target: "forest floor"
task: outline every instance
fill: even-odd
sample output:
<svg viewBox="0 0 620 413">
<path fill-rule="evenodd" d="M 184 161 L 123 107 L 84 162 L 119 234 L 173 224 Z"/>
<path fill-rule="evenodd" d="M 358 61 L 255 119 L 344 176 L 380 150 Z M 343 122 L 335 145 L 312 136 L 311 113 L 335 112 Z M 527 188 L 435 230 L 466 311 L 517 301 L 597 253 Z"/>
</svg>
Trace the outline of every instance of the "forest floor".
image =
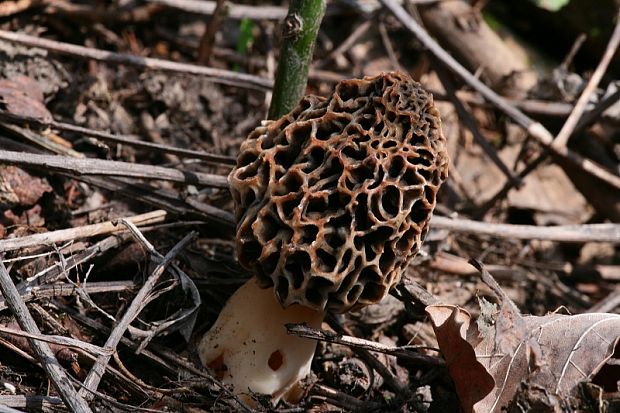
<svg viewBox="0 0 620 413">
<path fill-rule="evenodd" d="M 49 344 L 72 388 L 96 411 L 247 411 L 302 412 L 356 411 L 413 412 L 498 411 L 502 402 L 510 412 L 620 411 L 620 250 L 620 117 L 620 67 L 616 50 L 620 38 L 614 2 L 602 2 L 599 13 L 583 12 L 587 27 L 558 23 L 582 12 L 578 0 L 555 13 L 526 2 L 409 1 L 406 8 L 474 77 L 463 77 L 392 12 L 393 1 L 329 1 L 310 71 L 307 93 L 328 96 L 338 81 L 396 70 L 406 71 L 432 93 L 441 115 L 450 157 L 449 179 L 440 192 L 434 220 L 422 249 L 397 286 L 381 303 L 342 315 L 329 315 L 322 329 L 336 332 L 337 342 L 320 339 L 301 402 L 272 404 L 260 395 L 248 407 L 199 364 L 196 340 L 212 325 L 230 294 L 251 276 L 235 260 L 233 203 L 225 182 L 243 140 L 266 116 L 278 55 L 280 26 L 287 5 L 261 2 L 245 7 L 229 3 L 222 19 L 212 18 L 215 1 L 31 1 L 0 2 L 0 256 L 3 260 L 0 308 L 0 411 L 67 411 L 58 383 L 40 349 L 29 341 Z M 481 368 L 482 344 L 458 334 L 471 321 L 471 328 L 492 328 L 495 339 L 484 338 L 521 368 Z M 453 311 L 453 326 L 437 325 L 446 310 Z M 102 381 L 93 385 L 90 370 L 104 370 Z M 473 405 L 488 394 L 500 404 Z M 41 332 L 25 328 L 24 320 L 31 316 Z M 484 263 L 484 277 L 468 260 Z M 479 86 L 481 80 L 499 100 L 494 100 Z M 528 19 L 549 24 L 521 24 Z M 152 290 L 140 289 L 152 281 Z"/>
</svg>

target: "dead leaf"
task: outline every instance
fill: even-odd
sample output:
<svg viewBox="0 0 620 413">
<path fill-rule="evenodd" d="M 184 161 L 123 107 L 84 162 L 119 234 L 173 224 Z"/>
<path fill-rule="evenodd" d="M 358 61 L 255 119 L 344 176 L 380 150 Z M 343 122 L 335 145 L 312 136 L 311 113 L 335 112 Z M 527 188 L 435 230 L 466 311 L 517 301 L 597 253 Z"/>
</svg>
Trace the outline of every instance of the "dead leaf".
<svg viewBox="0 0 620 413">
<path fill-rule="evenodd" d="M 474 349 L 475 343 L 480 340 L 475 324 L 471 323 L 471 316 L 467 311 L 456 306 L 446 305 L 432 305 L 427 307 L 426 311 L 429 315 L 441 350 L 450 374 L 454 382 L 464 413 L 473 413 L 473 406 L 480 401 L 492 391 L 495 385 L 493 378 L 476 356 Z"/>
<path fill-rule="evenodd" d="M 559 398 L 578 397 L 580 383 L 592 379 L 612 357 L 620 339 L 620 314 L 593 313 L 576 315 L 551 314 L 543 317 L 529 316 L 522 317 L 525 327 L 525 334 L 520 341 L 514 343 L 510 352 L 500 352 L 496 344 L 497 330 L 490 336 L 477 343 L 479 339 L 470 329 L 475 327 L 466 311 L 455 306 L 445 305 L 436 305 L 426 307 L 435 328 L 440 348 L 445 358 L 465 412 L 484 413 L 499 412 L 511 402 L 524 382 L 531 388 L 545 389 L 551 395 Z M 481 400 L 476 402 L 482 388 L 478 382 L 483 375 L 476 362 L 483 366 L 493 379 L 496 386 Z M 607 378 L 613 382 L 620 381 L 620 373 L 616 372 L 617 377 Z M 464 349 L 468 344 L 471 351 Z M 455 363 L 461 367 L 450 366 Z M 475 358 L 471 354 L 475 349 Z"/>
<path fill-rule="evenodd" d="M 492 276 L 480 262 L 473 259 L 468 262 L 480 271 L 482 281 L 490 287 L 498 299 L 500 305 L 499 310 L 488 313 L 490 306 L 481 307 L 481 318 L 486 321 L 485 333 L 482 337 L 488 339 L 493 339 L 495 348 L 499 353 L 512 355 L 517 345 L 526 335 L 526 330 L 523 319 L 518 308 L 502 289 Z"/>
<path fill-rule="evenodd" d="M 45 179 L 32 176 L 22 169 L 14 166 L 5 166 L 0 168 L 0 205 L 5 208 L 11 208 L 17 206 L 30 206 L 36 204 L 43 194 L 52 191 L 52 189 Z"/>
<path fill-rule="evenodd" d="M 37 82 L 31 78 L 26 76 L 17 76 L 12 79 L 0 79 L 0 109 L 11 114 L 33 118 L 45 123 L 50 122 L 54 119 L 43 102 L 44 97 L 41 89 Z"/>
<path fill-rule="evenodd" d="M 524 318 L 529 333 L 515 350 L 515 354 L 511 357 L 495 354 L 488 358 L 487 366 L 497 382 L 501 377 L 502 385 L 495 388 L 493 392 L 476 407 L 481 412 L 494 412 L 511 400 L 522 381 L 547 389 L 550 393 L 563 397 L 576 396 L 580 382 L 590 379 L 602 368 L 611 357 L 620 337 L 620 315 L 614 314 L 592 313 L 569 316 L 557 314 L 552 314 L 542 317 L 529 316 Z M 542 367 L 532 371 L 529 367 L 529 340 L 534 340 L 540 346 Z M 475 351 L 479 357 L 485 354 L 485 344 L 483 341 Z"/>
</svg>

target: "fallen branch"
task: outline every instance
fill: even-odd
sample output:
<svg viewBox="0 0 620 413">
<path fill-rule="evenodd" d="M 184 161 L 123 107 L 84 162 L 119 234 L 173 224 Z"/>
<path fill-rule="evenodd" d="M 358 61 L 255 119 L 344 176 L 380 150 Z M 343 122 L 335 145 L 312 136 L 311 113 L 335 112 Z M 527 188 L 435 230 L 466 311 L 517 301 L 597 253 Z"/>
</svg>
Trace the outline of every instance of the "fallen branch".
<svg viewBox="0 0 620 413">
<path fill-rule="evenodd" d="M 431 227 L 435 229 L 443 229 L 458 232 L 472 233 L 482 235 L 488 235 L 505 238 L 520 239 L 534 239 L 567 242 L 601 242 L 620 243 L 620 224 L 592 224 L 582 225 L 548 226 L 547 227 L 524 225 L 499 224 L 461 219 L 454 219 L 438 216 L 433 216 L 431 223 Z"/>
<path fill-rule="evenodd" d="M 237 160 L 233 157 L 194 150 L 179 148 L 173 146 L 143 141 L 134 136 L 113 134 L 66 123 L 35 118 L 9 113 L 4 111 L 0 111 L 0 119 L 4 122 L 15 124 L 26 124 L 40 128 L 53 128 L 58 130 L 76 133 L 106 141 L 122 144 L 134 147 L 164 152 L 184 157 L 189 157 L 211 162 L 234 165 Z"/>
<path fill-rule="evenodd" d="M 99 355 L 112 354 L 110 351 L 90 343 L 68 337 L 53 335 L 44 335 L 40 333 L 33 333 L 6 327 L 0 325 L 0 334 L 5 335 L 27 338 L 29 342 L 34 340 L 51 344 L 55 344 L 57 346 L 79 349 L 94 355 Z"/>
<path fill-rule="evenodd" d="M 36 286 L 27 289 L 23 292 L 20 292 L 23 302 L 28 302 L 34 299 L 46 297 L 50 298 L 53 297 L 72 296 L 76 295 L 77 286 L 67 283 L 57 284 Z M 133 281 L 107 281 L 90 283 L 79 287 L 86 293 L 91 294 L 103 293 L 124 292 L 133 289 L 136 285 Z M 6 304 L 3 299 L 0 303 L 0 311 L 7 308 Z"/>
<path fill-rule="evenodd" d="M 381 411 L 384 406 L 377 402 L 366 400 L 361 400 L 346 393 L 340 391 L 319 383 L 312 386 L 311 391 L 313 398 L 317 398 L 319 400 L 338 407 L 348 411 L 362 412 L 363 411 Z"/>
<path fill-rule="evenodd" d="M 26 413 L 22 411 L 21 410 L 13 409 L 13 408 L 1 405 L 0 406 L 0 413 Z"/>
<path fill-rule="evenodd" d="M 16 238 L 0 240 L 0 252 L 4 252 L 22 248 L 53 244 L 62 242 L 117 232 L 123 232 L 128 231 L 123 227 L 119 226 L 116 221 L 107 221 L 102 223 L 89 225 L 37 234 Z M 151 212 L 126 218 L 129 221 L 140 226 L 148 225 L 164 221 L 166 217 L 166 212 L 161 210 L 157 210 Z"/>
<path fill-rule="evenodd" d="M 604 298 L 598 302 L 588 310 L 588 312 L 595 313 L 609 312 L 613 312 L 616 308 L 620 306 L 620 285 L 617 285 L 608 296 Z"/>
<path fill-rule="evenodd" d="M 254 20 L 280 20 L 285 18 L 287 14 L 287 7 L 271 6 L 267 5 L 257 6 L 238 4 L 228 2 L 226 6 L 226 16 L 231 19 L 240 20 L 244 18 L 248 18 Z M 149 0 L 147 2 L 162 5 L 191 13 L 207 15 L 212 15 L 216 9 L 217 1 L 187 0 Z"/>
<path fill-rule="evenodd" d="M 101 188 L 113 191 L 117 194 L 132 200 L 136 201 L 186 217 L 192 217 L 222 224 L 228 232 L 234 230 L 236 224 L 233 214 L 217 207 L 193 199 L 189 197 L 182 199 L 180 195 L 173 190 L 162 188 L 155 188 L 145 184 L 137 182 L 132 182 L 122 178 L 88 176 L 89 177 L 69 175 L 73 178 Z"/>
<path fill-rule="evenodd" d="M 406 359 L 428 366 L 444 366 L 443 360 L 437 357 L 428 356 L 411 351 L 415 347 L 399 347 L 389 346 L 379 343 L 351 336 L 343 335 L 324 330 L 312 328 L 304 324 L 289 323 L 285 325 L 288 334 L 300 337 L 309 338 L 315 340 L 339 344 L 387 354 Z"/>
<path fill-rule="evenodd" d="M 447 95 L 457 112 L 458 116 L 463 124 L 470 130 L 476 142 L 483 150 L 491 160 L 513 185 L 518 188 L 522 185 L 522 181 L 501 159 L 493 147 L 481 133 L 472 114 L 467 110 L 456 94 L 456 89 L 452 82 L 448 73 L 442 66 L 437 65 L 436 70 L 441 82 L 445 87 Z"/>
<path fill-rule="evenodd" d="M 144 57 L 128 54 L 118 53 L 91 48 L 50 40 L 15 32 L 0 30 L 0 39 L 19 44 L 44 49 L 51 52 L 99 61 L 104 63 L 130 65 L 144 69 L 158 70 L 204 76 L 217 83 L 266 91 L 274 85 L 271 80 L 248 74 L 240 73 L 197 65 L 170 61 L 161 59 Z"/>
<path fill-rule="evenodd" d="M 63 404 L 62 400 L 58 397 L 33 395 L 0 395 L 0 405 L 22 409 L 28 409 L 32 411 L 51 411 L 55 408 L 61 407 Z"/>
<path fill-rule="evenodd" d="M 116 176 L 138 178 L 153 180 L 162 180 L 189 184 L 209 186 L 217 188 L 228 188 L 227 178 L 220 175 L 186 171 L 180 171 L 176 169 L 135 163 L 87 158 L 78 159 L 70 157 L 55 155 L 44 155 L 12 151 L 0 150 L 0 163 L 11 164 L 26 167 L 36 167 L 59 172 L 83 175 L 95 175 Z"/>
<path fill-rule="evenodd" d="M 244 411 L 248 413 L 254 412 L 224 385 L 209 374 L 208 371 L 200 369 L 190 362 L 185 360 L 169 349 L 161 347 L 151 343 L 152 351 L 148 349 L 142 350 L 140 354 L 164 370 L 175 376 L 192 374 L 203 379 L 208 383 L 214 386 L 233 400 L 223 399 L 225 403 L 233 403 L 231 406 L 237 411 Z M 104 334 L 109 334 L 111 329 L 99 322 L 86 316 L 72 307 L 67 306 L 59 302 L 53 303 L 61 310 L 92 330 Z M 134 351 L 138 349 L 139 345 L 135 340 L 125 337 L 121 337 L 120 343 Z"/>
</svg>

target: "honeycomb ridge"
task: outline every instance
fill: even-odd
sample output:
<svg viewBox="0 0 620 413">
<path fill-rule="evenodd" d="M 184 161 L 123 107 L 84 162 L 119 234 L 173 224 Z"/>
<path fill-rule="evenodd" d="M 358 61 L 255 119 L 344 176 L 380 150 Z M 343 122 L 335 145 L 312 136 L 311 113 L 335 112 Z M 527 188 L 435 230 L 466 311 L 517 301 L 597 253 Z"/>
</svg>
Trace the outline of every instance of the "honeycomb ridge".
<svg viewBox="0 0 620 413">
<path fill-rule="evenodd" d="M 241 265 L 254 273 L 262 287 L 273 287 L 282 306 L 298 303 L 315 309 L 341 312 L 380 301 L 400 278 L 403 270 L 419 250 L 427 231 L 439 187 L 447 177 L 448 159 L 440 118 L 431 95 L 405 73 L 391 72 L 372 77 L 341 81 L 329 99 L 307 95 L 289 114 L 255 129 L 242 144 L 236 166 L 229 176 L 231 192 L 236 203 L 237 229 L 237 254 Z"/>
</svg>

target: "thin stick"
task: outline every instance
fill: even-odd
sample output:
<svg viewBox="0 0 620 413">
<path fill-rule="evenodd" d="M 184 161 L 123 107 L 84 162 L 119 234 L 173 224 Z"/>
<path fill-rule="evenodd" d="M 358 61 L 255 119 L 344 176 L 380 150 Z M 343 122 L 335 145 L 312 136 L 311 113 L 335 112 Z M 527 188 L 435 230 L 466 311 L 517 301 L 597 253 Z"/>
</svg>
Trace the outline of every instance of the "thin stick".
<svg viewBox="0 0 620 413">
<path fill-rule="evenodd" d="M 334 405 L 347 411 L 359 412 L 368 411 L 380 411 L 384 406 L 377 402 L 366 400 L 361 400 L 357 398 L 340 391 L 319 383 L 316 383 L 311 390 L 311 394 L 314 398 L 318 398 L 328 404 Z"/>
<path fill-rule="evenodd" d="M 616 308 L 620 306 L 620 285 L 617 285 L 608 296 L 598 302 L 587 311 L 592 313 L 597 312 L 613 312 Z"/>
<path fill-rule="evenodd" d="M 257 76 L 191 64 L 181 63 L 160 59 L 144 57 L 128 54 L 118 53 L 80 46 L 31 36 L 21 33 L 0 30 L 0 39 L 18 44 L 45 49 L 51 52 L 99 61 L 104 63 L 129 65 L 145 69 L 159 70 L 204 76 L 216 83 L 226 84 L 234 86 L 260 90 L 269 90 L 273 85 L 271 81 Z"/>
<path fill-rule="evenodd" d="M 576 165 L 588 173 L 604 181 L 620 191 L 620 177 L 614 174 L 592 161 L 581 156 L 565 147 L 552 146 L 554 137 L 542 124 L 530 118 L 495 92 L 472 74 L 453 57 L 442 48 L 405 10 L 396 0 L 380 0 L 382 4 L 390 10 L 400 22 L 418 38 L 439 60 L 462 78 L 468 84 L 475 89 L 523 128 L 541 144 L 549 148 L 555 155 L 565 159 Z"/>
<path fill-rule="evenodd" d="M 25 123 L 31 126 L 35 126 L 39 128 L 53 128 L 58 130 L 77 133 L 116 143 L 125 144 L 134 147 L 160 151 L 177 155 L 184 157 L 190 157 L 212 162 L 230 165 L 234 165 L 236 161 L 233 157 L 194 150 L 179 148 L 173 146 L 143 141 L 134 136 L 113 134 L 53 120 L 45 120 L 9 113 L 4 111 L 0 111 L 0 118 L 4 122 L 15 124 L 20 124 Z"/>
<path fill-rule="evenodd" d="M 587 35 L 584 33 L 580 33 L 573 43 L 571 48 L 568 53 L 560 64 L 560 68 L 567 71 L 570 65 L 573 61 L 575 56 L 581 48 L 583 44 L 587 39 Z"/>
<path fill-rule="evenodd" d="M 186 171 L 181 171 L 176 169 L 150 165 L 90 158 L 75 159 L 71 157 L 56 155 L 45 155 L 12 151 L 0 150 L 0 162 L 8 164 L 42 168 L 59 172 L 83 175 L 101 175 L 139 178 L 153 180 L 162 180 L 189 184 L 209 186 L 219 188 L 228 188 L 228 183 L 226 177 L 220 175 Z"/>
<path fill-rule="evenodd" d="M 12 407 L 39 411 L 50 411 L 54 408 L 62 407 L 62 401 L 59 397 L 31 395 L 0 395 L 0 404 Z"/>
<path fill-rule="evenodd" d="M 156 4 L 143 4 L 139 3 L 127 4 L 121 7 L 114 5 L 110 5 L 110 7 L 103 7 L 92 2 L 82 2 L 85 4 L 79 4 L 66 0 L 43 0 L 47 6 L 42 11 L 43 14 L 55 17 L 60 16 L 68 21 L 78 21 L 83 25 L 99 23 L 107 23 L 125 25 L 139 23 L 145 24 L 153 21 L 155 15 L 161 11 L 163 7 Z"/>
<path fill-rule="evenodd" d="M 71 254 L 70 256 L 42 270 L 27 278 L 18 285 L 18 290 L 23 293 L 32 288 L 50 283 L 54 283 L 69 271 L 79 265 L 83 264 L 113 248 L 120 246 L 129 239 L 129 234 L 125 232 L 120 234 L 116 233 L 107 237 L 100 241 L 79 252 Z M 144 230 L 147 228 L 140 227 Z M 2 304 L 0 301 L 0 309 Z"/>
<path fill-rule="evenodd" d="M 391 294 L 405 304 L 407 311 L 414 310 L 413 303 L 419 303 L 425 307 L 426 306 L 440 303 L 440 300 L 432 294 L 428 292 L 425 288 L 413 279 L 405 276 L 397 285 L 395 289 L 391 291 Z"/>
<path fill-rule="evenodd" d="M 0 240 L 0 252 L 4 252 L 29 247 L 53 244 L 66 241 L 92 237 L 99 235 L 127 231 L 123 227 L 119 227 L 116 221 L 106 221 L 106 222 L 79 227 L 53 231 L 16 238 Z M 148 225 L 164 221 L 167 214 L 163 209 L 154 211 L 125 218 L 129 221 L 141 226 Z"/>
<path fill-rule="evenodd" d="M 437 357 L 428 356 L 414 352 L 411 348 L 407 348 L 388 346 L 381 343 L 374 342 L 356 337 L 339 334 L 324 330 L 312 328 L 304 324 L 287 323 L 285 326 L 287 333 L 295 336 L 333 343 L 335 343 L 396 356 L 428 366 L 444 366 L 443 360 Z"/>
<path fill-rule="evenodd" d="M 403 71 L 404 70 L 402 66 L 399 61 L 389 36 L 385 23 L 381 21 L 378 25 L 378 29 L 381 37 L 384 48 L 386 51 L 389 58 L 394 69 Z"/>
<path fill-rule="evenodd" d="M 282 35 L 282 44 L 273 93 L 268 115 L 268 119 L 277 119 L 289 112 L 298 102 L 304 94 L 307 81 L 309 66 L 313 53 L 315 40 L 326 8 L 325 0 L 291 0 L 288 13 L 285 19 Z"/>
<path fill-rule="evenodd" d="M 514 181 L 508 180 L 501 189 L 480 207 L 473 217 L 477 219 L 482 219 L 487 213 L 500 199 L 503 199 L 514 186 Z M 518 177 L 522 180 L 528 175 L 535 170 L 548 158 L 548 151 L 544 150 L 542 154 L 541 154 L 528 164 L 519 172 Z"/>
<path fill-rule="evenodd" d="M 113 354 L 106 349 L 77 339 L 56 335 L 44 335 L 40 333 L 34 333 L 0 326 L 0 334 L 26 338 L 30 341 L 35 340 L 41 342 L 48 343 L 71 348 L 79 349 L 95 355 Z"/>
<path fill-rule="evenodd" d="M 238 20 L 248 18 L 254 20 L 281 20 L 285 18 L 288 10 L 284 7 L 268 5 L 263 5 L 257 6 L 233 3 L 229 2 L 227 18 Z M 148 3 L 161 5 L 191 13 L 206 15 L 210 15 L 214 13 L 216 6 L 216 1 L 204 0 L 146 0 Z M 345 14 L 349 14 L 352 8 L 362 13 L 366 13 L 366 9 L 362 8 L 357 2 L 347 2 L 345 5 L 335 1 L 328 4 L 327 13 L 336 14 L 342 10 Z M 407 0 L 407 4 L 431 4 L 442 0 Z M 370 2 L 364 2 L 364 5 L 373 3 Z"/>
<path fill-rule="evenodd" d="M 351 349 L 371 368 L 383 377 L 386 386 L 391 389 L 404 399 L 409 398 L 410 390 L 408 384 L 399 379 L 377 356 L 367 349 L 358 346 L 350 345 Z M 341 324 L 333 316 L 328 315 L 327 319 L 329 324 L 334 330 L 338 334 L 344 337 L 351 337 L 351 330 Z M 373 345 L 378 343 L 370 342 L 372 347 Z"/>
<path fill-rule="evenodd" d="M 350 49 L 352 45 L 372 27 L 373 22 L 370 20 L 366 20 L 359 25 L 358 25 L 340 45 L 333 50 L 321 61 L 317 64 L 312 67 L 314 68 L 322 68 L 342 54 L 346 51 Z"/>
<path fill-rule="evenodd" d="M 437 229 L 444 229 L 452 231 L 488 235 L 505 238 L 520 239 L 535 239 L 565 242 L 601 242 L 620 243 L 620 224 L 598 224 L 555 226 L 544 227 L 525 225 L 497 224 L 463 219 L 454 219 L 438 216 L 433 216 L 431 220 L 431 227 Z"/>
<path fill-rule="evenodd" d="M 99 177 L 92 176 L 86 177 L 67 174 L 73 178 L 87 183 L 96 186 L 107 189 L 132 200 L 137 201 L 184 216 L 192 216 L 199 219 L 205 219 L 212 222 L 216 222 L 225 226 L 227 230 L 232 231 L 235 227 L 235 220 L 233 214 L 229 212 L 211 205 L 197 201 L 190 198 L 182 199 L 178 193 L 172 190 L 161 188 L 156 188 L 140 183 L 134 182 L 121 178 Z"/>
<path fill-rule="evenodd" d="M 226 13 L 226 9 L 225 6 L 226 0 L 217 0 L 215 9 L 207 24 L 199 45 L 198 60 L 197 60 L 199 64 L 208 65 L 213 47 L 215 42 L 215 37 L 222 21 Z"/>
<path fill-rule="evenodd" d="M 256 20 L 280 20 L 285 18 L 287 14 L 287 9 L 283 7 L 266 5 L 256 6 L 240 4 L 236 4 L 228 2 L 227 7 L 227 17 L 237 20 L 245 18 Z M 207 15 L 211 15 L 215 12 L 217 4 L 216 1 L 194 0 L 146 0 L 150 3 L 158 4 L 192 13 Z"/>
<path fill-rule="evenodd" d="M 20 140 L 26 141 L 37 148 L 41 148 L 52 153 L 69 156 L 76 158 L 85 158 L 84 154 L 67 147 L 38 133 L 33 130 L 15 125 L 8 124 L 8 122 L 2 122 L 2 127 L 12 132 L 13 135 L 20 138 Z"/>
<path fill-rule="evenodd" d="M 24 412 L 7 406 L 1 405 L 0 406 L 0 413 L 26 413 Z"/>
<path fill-rule="evenodd" d="M 53 297 L 72 296 L 76 294 L 76 286 L 68 283 L 44 285 L 27 288 L 23 291 L 20 291 L 20 296 L 24 302 L 28 302 L 36 298 L 49 297 Z M 131 281 L 107 281 L 105 282 L 99 282 L 89 283 L 85 286 L 80 286 L 87 294 L 107 293 L 128 291 L 132 289 L 137 285 Z M 0 303 L 0 311 L 8 307 L 3 299 Z"/>
<path fill-rule="evenodd" d="M 62 399 L 69 409 L 75 412 L 83 412 L 87 413 L 92 411 L 84 399 L 74 389 L 65 371 L 59 363 L 54 354 L 47 343 L 29 338 L 28 342 L 42 365 L 48 376 L 58 391 Z M 22 330 L 32 334 L 41 335 L 41 333 L 12 281 L 8 272 L 2 262 L 0 262 L 0 288 L 9 308 L 15 317 Z"/>
<path fill-rule="evenodd" d="M 600 115 L 619 100 L 620 100 L 620 89 L 614 92 L 601 100 L 593 109 L 585 113 L 581 118 L 574 130 L 573 135 L 579 133 L 588 126 L 596 120 Z"/>
<path fill-rule="evenodd" d="M 188 372 L 204 379 L 230 397 L 236 404 L 234 407 L 250 413 L 254 412 L 220 382 L 214 378 L 205 370 L 201 370 L 197 368 L 191 363 L 183 359 L 176 354 L 166 349 L 157 349 L 156 345 L 150 344 L 154 347 L 153 351 L 146 349 L 140 352 L 140 355 L 146 357 L 161 368 L 174 375 L 187 375 Z M 61 303 L 55 302 L 54 304 L 61 310 L 69 314 L 78 321 L 95 331 L 109 334 L 110 330 L 108 327 L 97 321 L 84 315 L 76 310 Z M 138 350 L 139 344 L 134 341 L 126 337 L 122 337 L 120 343 L 132 350 Z"/>
<path fill-rule="evenodd" d="M 606 71 L 608 66 L 617 50 L 620 43 L 620 10 L 616 17 L 617 22 L 613 33 L 608 43 L 605 51 L 597 67 L 592 75 L 574 107 L 571 113 L 558 134 L 553 143 L 553 147 L 560 148 L 566 146 L 567 143 L 584 112 L 591 97 L 601 80 Z"/>
<path fill-rule="evenodd" d="M 455 87 L 449 75 L 445 69 L 439 65 L 435 65 L 437 74 L 445 88 L 449 98 L 456 110 L 460 119 L 471 132 L 476 142 L 504 175 L 512 182 L 512 185 L 518 188 L 522 185 L 522 181 L 501 159 L 493 147 L 482 134 L 477 126 L 474 118 L 457 96 L 455 92 Z"/>
<path fill-rule="evenodd" d="M 106 342 L 103 348 L 115 351 L 118 344 L 130 324 L 138 315 L 142 310 L 145 302 L 167 267 L 176 256 L 187 244 L 193 240 L 197 233 L 192 232 L 187 235 L 168 252 L 154 270 L 137 293 L 122 318 L 114 328 L 111 333 Z M 111 357 L 110 355 L 101 355 L 96 361 L 84 382 L 84 387 L 79 392 L 83 397 L 92 398 L 92 394 L 87 391 L 96 391 L 101 380 L 106 367 Z M 132 224 L 125 220 L 125 224 L 132 230 Z M 134 226 L 133 230 L 138 231 Z"/>
</svg>

